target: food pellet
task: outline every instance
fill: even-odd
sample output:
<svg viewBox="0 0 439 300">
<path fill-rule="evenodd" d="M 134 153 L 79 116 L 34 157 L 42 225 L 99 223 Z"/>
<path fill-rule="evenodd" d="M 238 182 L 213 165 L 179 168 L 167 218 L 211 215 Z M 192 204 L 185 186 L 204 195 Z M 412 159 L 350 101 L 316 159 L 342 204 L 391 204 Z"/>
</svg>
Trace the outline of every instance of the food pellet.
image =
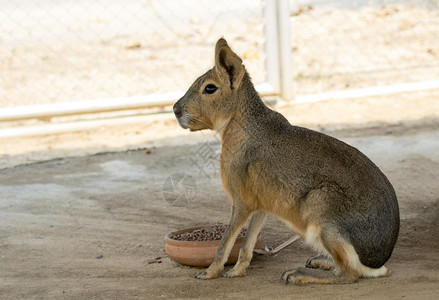
<svg viewBox="0 0 439 300">
<path fill-rule="evenodd" d="M 209 226 L 198 229 L 191 232 L 186 232 L 176 235 L 171 236 L 171 239 L 182 241 L 208 241 L 221 240 L 228 225 L 215 225 L 213 226 Z M 239 233 L 238 237 L 244 237 L 246 233 L 246 228 L 243 228 Z"/>
</svg>

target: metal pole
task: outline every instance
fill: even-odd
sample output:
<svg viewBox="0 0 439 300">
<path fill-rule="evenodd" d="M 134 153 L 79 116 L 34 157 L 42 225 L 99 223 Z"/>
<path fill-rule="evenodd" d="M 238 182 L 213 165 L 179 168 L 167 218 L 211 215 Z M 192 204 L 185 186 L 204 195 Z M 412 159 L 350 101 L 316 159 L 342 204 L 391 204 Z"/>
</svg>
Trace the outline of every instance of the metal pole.
<svg viewBox="0 0 439 300">
<path fill-rule="evenodd" d="M 266 80 L 280 96 L 286 100 L 290 100 L 294 97 L 293 90 L 293 84 L 290 35 L 289 12 L 289 0 L 265 0 L 263 5 L 265 44 L 266 58 L 265 56 L 266 76 Z"/>
<path fill-rule="evenodd" d="M 131 110 L 151 108 L 171 106 L 184 94 L 184 90 L 180 92 L 157 94 L 117 98 L 98 99 L 81 101 L 46 104 L 0 108 L 0 122 L 23 120 L 29 119 L 48 118 L 63 116 L 87 114 Z M 279 93 L 274 91 L 271 85 L 267 84 L 259 84 L 255 86 L 259 94 L 263 96 L 271 96 Z"/>
<path fill-rule="evenodd" d="M 286 100 L 292 100 L 294 97 L 293 79 L 291 49 L 290 25 L 289 18 L 290 20 L 289 1 L 287 0 L 278 0 L 278 31 L 279 37 L 278 39 L 279 43 L 280 73 L 281 81 L 280 83 L 281 89 L 280 93 L 282 98 Z"/>
<path fill-rule="evenodd" d="M 281 90 L 280 70 L 279 49 L 279 36 L 278 32 L 277 15 L 277 0 L 264 0 L 263 3 L 263 9 L 265 45 L 265 58 L 266 76 L 266 80 L 273 88 L 276 93 L 280 94 Z"/>
</svg>

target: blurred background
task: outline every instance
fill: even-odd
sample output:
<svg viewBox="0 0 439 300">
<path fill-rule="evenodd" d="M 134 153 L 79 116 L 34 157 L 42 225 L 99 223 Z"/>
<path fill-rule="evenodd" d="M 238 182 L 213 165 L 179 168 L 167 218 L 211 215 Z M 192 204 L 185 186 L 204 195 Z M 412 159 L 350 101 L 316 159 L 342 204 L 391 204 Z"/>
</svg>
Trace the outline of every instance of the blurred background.
<svg viewBox="0 0 439 300">
<path fill-rule="evenodd" d="M 267 82 L 266 59 L 266 36 L 263 10 L 266 1 L 244 0 L 165 0 L 104 0 L 91 1 L 79 0 L 26 0 L 16 1 L 0 0 L 0 108 L 16 106 L 135 96 L 185 91 L 196 77 L 213 65 L 213 46 L 219 37 L 224 36 L 235 51 L 241 56 L 255 84 Z M 294 97 L 324 92 L 439 79 L 439 0 L 401 1 L 374 0 L 370 1 L 318 1 L 290 0 L 289 5 L 289 18 L 292 83 Z"/>
</svg>

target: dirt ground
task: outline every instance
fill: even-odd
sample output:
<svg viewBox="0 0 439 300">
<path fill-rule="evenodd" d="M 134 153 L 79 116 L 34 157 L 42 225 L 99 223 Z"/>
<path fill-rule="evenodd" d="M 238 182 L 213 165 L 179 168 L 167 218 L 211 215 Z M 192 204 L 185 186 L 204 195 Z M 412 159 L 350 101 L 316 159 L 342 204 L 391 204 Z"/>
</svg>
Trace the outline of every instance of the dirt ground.
<svg viewBox="0 0 439 300">
<path fill-rule="evenodd" d="M 276 107 L 294 123 L 313 128 L 337 137 L 355 146 L 368 155 L 388 176 L 398 195 L 401 213 L 401 231 L 394 253 L 386 265 L 394 272 L 390 277 L 363 280 L 351 285 L 319 286 L 284 286 L 277 282 L 285 269 L 301 266 L 314 253 L 299 240 L 274 256 L 255 256 L 246 277 L 203 281 L 192 278 L 200 269 L 178 265 L 164 254 L 164 235 L 171 231 L 200 224 L 229 222 L 229 202 L 222 188 L 216 167 L 219 144 L 212 132 L 190 133 L 180 129 L 171 114 L 145 118 L 143 123 L 120 126 L 104 126 L 100 130 L 30 138 L 2 139 L 0 151 L 0 299 L 81 299 L 236 298 L 359 299 L 436 299 L 439 292 L 439 273 L 437 256 L 439 245 L 439 91 L 430 91 L 361 99 L 335 100 L 323 102 Z M 197 193 L 186 202 L 169 203 L 162 194 L 166 178 L 182 172 L 196 180 Z M 270 247 L 276 246 L 292 236 L 292 231 L 271 216 L 262 231 L 265 244 Z M 184 187 L 176 186 L 176 194 L 184 195 Z M 203 150 L 208 150 L 209 156 L 202 156 Z"/>
</svg>

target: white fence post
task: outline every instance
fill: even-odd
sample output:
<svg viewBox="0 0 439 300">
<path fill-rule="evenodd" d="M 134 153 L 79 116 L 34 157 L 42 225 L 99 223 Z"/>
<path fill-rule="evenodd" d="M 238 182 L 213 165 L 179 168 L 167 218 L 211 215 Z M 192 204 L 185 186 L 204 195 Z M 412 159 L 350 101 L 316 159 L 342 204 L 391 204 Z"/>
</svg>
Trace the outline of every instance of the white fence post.
<svg viewBox="0 0 439 300">
<path fill-rule="evenodd" d="M 278 40 L 279 42 L 280 62 L 281 84 L 281 95 L 284 99 L 288 100 L 292 100 L 294 98 L 292 60 L 291 53 L 292 49 L 291 45 L 290 26 L 290 20 L 289 0 L 278 0 L 278 32 L 279 36 Z"/>
<path fill-rule="evenodd" d="M 290 30 L 289 17 L 289 0 L 265 0 L 263 4 L 264 25 L 265 45 L 266 57 L 265 61 L 266 69 L 266 80 L 281 97 L 287 100 L 291 100 L 294 96 L 293 91 L 292 61 L 291 56 Z"/>
<path fill-rule="evenodd" d="M 278 47 L 279 43 L 278 41 L 279 35 L 278 36 L 277 15 L 277 0 L 265 0 L 263 3 L 264 33 L 265 39 L 264 43 L 265 49 L 265 58 L 266 76 L 266 80 L 273 88 L 276 93 L 280 93 L 281 88 L 280 83 L 279 51 Z"/>
</svg>

